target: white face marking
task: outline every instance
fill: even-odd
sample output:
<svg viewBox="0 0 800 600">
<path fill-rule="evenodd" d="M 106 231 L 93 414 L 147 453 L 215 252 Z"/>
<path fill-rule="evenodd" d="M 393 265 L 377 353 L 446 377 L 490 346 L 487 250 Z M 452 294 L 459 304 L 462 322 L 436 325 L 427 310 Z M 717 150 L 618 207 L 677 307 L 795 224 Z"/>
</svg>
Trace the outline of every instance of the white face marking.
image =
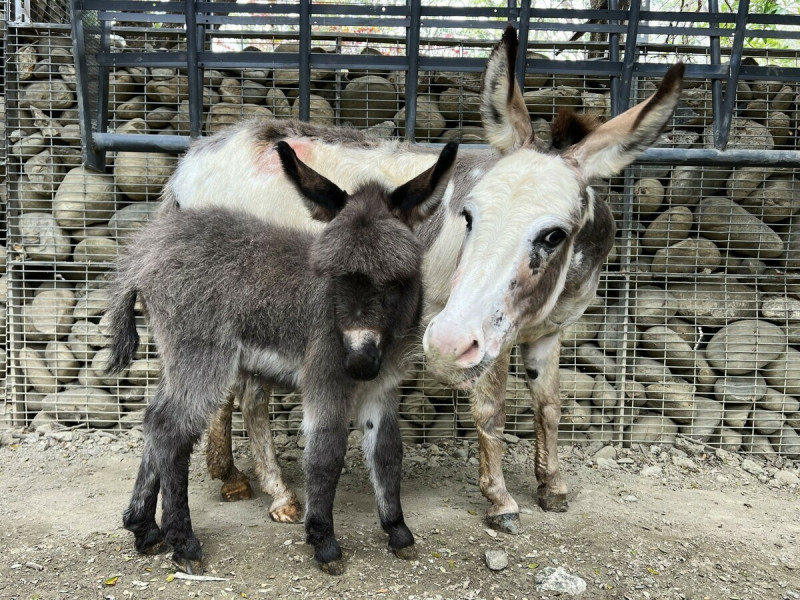
<svg viewBox="0 0 800 600">
<path fill-rule="evenodd" d="M 349 330 L 343 332 L 344 341 L 347 346 L 354 351 L 357 351 L 366 345 L 373 344 L 376 346 L 380 345 L 381 338 L 380 333 L 372 330 Z"/>
<path fill-rule="evenodd" d="M 428 327 L 423 342 L 426 352 L 433 346 L 445 353 L 468 347 L 466 342 L 474 339 L 493 359 L 499 350 L 511 342 L 518 328 L 531 324 L 518 321 L 524 316 L 507 305 L 511 285 L 527 267 L 533 242 L 541 232 L 558 226 L 570 233 L 581 210 L 581 188 L 576 172 L 558 157 L 522 150 L 503 158 L 475 187 L 467 204 L 473 217 L 472 231 L 464 244 L 462 256 L 447 304 Z M 524 317 L 529 320 L 544 319 L 552 308 L 563 288 L 570 256 L 566 256 L 564 267 L 548 300 L 537 314 Z"/>
</svg>

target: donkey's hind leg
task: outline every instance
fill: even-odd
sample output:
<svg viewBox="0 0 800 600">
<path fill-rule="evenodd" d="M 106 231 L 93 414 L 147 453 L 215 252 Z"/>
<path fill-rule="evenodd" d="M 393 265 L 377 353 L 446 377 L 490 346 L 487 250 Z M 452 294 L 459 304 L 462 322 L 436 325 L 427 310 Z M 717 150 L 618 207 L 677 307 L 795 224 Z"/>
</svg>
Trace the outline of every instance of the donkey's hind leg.
<svg viewBox="0 0 800 600">
<path fill-rule="evenodd" d="M 253 493 L 247 477 L 235 466 L 233 458 L 231 432 L 233 407 L 236 391 L 231 391 L 228 395 L 226 401 L 213 416 L 207 431 L 206 460 L 208 470 L 213 479 L 220 479 L 224 482 L 221 488 L 221 495 L 225 501 L 237 501 L 253 498 Z"/>
<path fill-rule="evenodd" d="M 261 489 L 272 497 L 272 503 L 269 510 L 270 516 L 274 521 L 288 523 L 298 523 L 302 518 L 302 508 L 294 492 L 284 481 L 270 428 L 269 409 L 270 388 L 260 384 L 256 377 L 249 376 L 242 387 L 241 405 L 245 426 L 249 435 L 253 458 Z"/>
<path fill-rule="evenodd" d="M 143 454 L 130 503 L 123 515 L 123 527 L 135 534 L 135 546 L 137 551 L 143 554 L 159 554 L 168 550 L 168 546 L 164 541 L 164 535 L 156 523 L 155 517 L 160 481 L 158 470 L 158 463 L 154 459 L 155 454 L 152 441 L 147 434 L 147 418 L 145 424 L 145 438 Z"/>
<path fill-rule="evenodd" d="M 383 396 L 366 400 L 360 411 L 359 421 L 364 430 L 363 451 L 370 470 L 370 476 L 375 492 L 380 523 L 389 536 L 389 547 L 398 557 L 408 560 L 416 559 L 417 555 L 413 534 L 405 524 L 400 500 L 403 448 L 397 417 L 397 403 L 396 390 L 392 389 L 384 392 Z"/>
</svg>

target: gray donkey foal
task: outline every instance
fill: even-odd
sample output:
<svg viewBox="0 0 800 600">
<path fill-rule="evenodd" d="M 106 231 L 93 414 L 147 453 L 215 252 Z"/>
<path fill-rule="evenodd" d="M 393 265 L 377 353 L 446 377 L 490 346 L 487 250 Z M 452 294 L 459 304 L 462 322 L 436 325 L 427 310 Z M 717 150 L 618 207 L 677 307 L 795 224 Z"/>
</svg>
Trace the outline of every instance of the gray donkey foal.
<svg viewBox="0 0 800 600">
<path fill-rule="evenodd" d="M 335 491 L 344 460 L 351 412 L 356 411 L 365 430 L 364 449 L 375 491 L 381 527 L 389 534 L 389 547 L 401 558 L 415 557 L 414 538 L 404 522 L 400 501 L 402 446 L 397 418 L 397 387 L 404 374 L 405 358 L 417 341 L 422 299 L 420 271 L 423 250 L 411 228 L 435 212 L 447 188 L 458 145 L 448 144 L 433 167 L 392 191 L 377 183 L 367 183 L 349 195 L 301 162 L 286 142 L 275 144 L 283 170 L 302 196 L 313 217 L 330 223 L 317 235 L 282 228 L 227 209 L 182 210 L 165 214 L 143 230 L 121 259 L 109 311 L 113 333 L 108 372 L 117 372 L 131 362 L 138 343 L 133 310 L 138 295 L 144 302 L 163 363 L 163 375 L 145 416 L 143 456 L 130 504 L 124 514 L 124 527 L 134 533 L 137 551 L 152 554 L 172 545 L 176 564 L 188 572 L 202 570 L 200 545 L 192 530 L 188 502 L 188 469 L 192 448 L 233 387 L 247 385 L 255 374 L 269 382 L 301 389 L 304 397 L 304 427 L 308 440 L 303 459 L 306 482 L 306 541 L 314 546 L 314 556 L 325 571 L 338 574 L 343 571 L 342 552 L 334 534 L 332 511 Z M 154 521 L 158 491 L 162 494 L 162 528 Z"/>
</svg>

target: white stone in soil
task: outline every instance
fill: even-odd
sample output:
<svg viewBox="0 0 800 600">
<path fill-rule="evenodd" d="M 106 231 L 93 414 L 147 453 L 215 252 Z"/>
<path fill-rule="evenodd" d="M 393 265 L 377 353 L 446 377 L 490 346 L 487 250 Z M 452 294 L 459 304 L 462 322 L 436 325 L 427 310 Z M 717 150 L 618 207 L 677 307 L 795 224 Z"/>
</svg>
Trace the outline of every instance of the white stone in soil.
<svg viewBox="0 0 800 600">
<path fill-rule="evenodd" d="M 585 581 L 579 577 L 568 572 L 562 567 L 544 567 L 535 574 L 535 581 L 538 586 L 538 591 L 543 592 L 551 591 L 571 595 L 577 595 L 586 591 L 587 585 Z"/>
<path fill-rule="evenodd" d="M 505 551 L 500 549 L 490 549 L 485 551 L 484 557 L 487 567 L 491 570 L 498 571 L 505 569 L 508 565 L 508 557 Z"/>
</svg>

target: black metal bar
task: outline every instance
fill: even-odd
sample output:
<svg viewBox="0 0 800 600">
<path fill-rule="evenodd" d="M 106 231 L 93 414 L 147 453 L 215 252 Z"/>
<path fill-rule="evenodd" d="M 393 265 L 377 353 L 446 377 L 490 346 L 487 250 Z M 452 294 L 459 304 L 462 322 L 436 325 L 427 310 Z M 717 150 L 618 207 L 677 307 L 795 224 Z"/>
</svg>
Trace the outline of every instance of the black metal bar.
<svg viewBox="0 0 800 600">
<path fill-rule="evenodd" d="M 610 75 L 610 82 L 611 92 L 610 96 L 611 110 L 611 117 L 617 116 L 621 111 L 619 102 L 620 90 L 620 71 Z M 609 56 L 608 61 L 614 63 L 619 63 L 619 34 L 615 32 L 611 32 L 608 38 Z M 608 0 L 608 6 L 610 10 L 616 11 L 618 8 L 618 0 Z M 617 24 L 616 19 L 613 21 L 609 21 L 609 23 Z"/>
<path fill-rule="evenodd" d="M 531 11 L 530 0 L 521 0 L 519 15 L 519 28 L 518 35 L 519 45 L 517 55 L 515 76 L 520 90 L 524 92 L 526 63 L 530 21 L 530 15 Z"/>
<path fill-rule="evenodd" d="M 626 110 L 630 104 L 631 88 L 634 68 L 638 51 L 637 39 L 638 35 L 641 9 L 641 0 L 631 0 L 631 4 L 628 19 L 628 24 L 626 33 L 625 48 L 622 67 L 621 82 L 619 88 L 619 97 L 617 100 L 617 108 L 620 112 Z"/>
<path fill-rule="evenodd" d="M 308 121 L 310 117 L 310 99 L 311 65 L 310 61 L 311 47 L 310 0 L 300 0 L 299 7 L 299 112 L 299 118 L 304 121 Z"/>
<path fill-rule="evenodd" d="M 738 84 L 745 33 L 749 7 L 749 0 L 740 0 L 739 7 L 736 17 L 736 23 L 729 64 L 729 72 L 727 77 L 725 94 L 723 99 L 718 136 L 714 141 L 717 149 L 722 150 L 726 148 L 729 137 Z"/>
<path fill-rule="evenodd" d="M 715 79 L 711 81 L 712 97 L 712 133 L 714 146 L 719 148 L 718 141 L 720 137 L 720 118 L 722 111 L 722 84 L 720 79 Z M 720 35 L 711 35 L 710 36 L 710 56 L 712 64 L 717 65 L 721 65 Z M 709 0 L 709 21 L 711 25 L 716 26 L 717 22 L 714 15 L 719 12 L 719 5 L 718 0 Z"/>
<path fill-rule="evenodd" d="M 71 30 L 76 73 L 76 86 L 80 126 L 82 146 L 82 160 L 85 165 L 99 171 L 103 171 L 105 167 L 105 152 L 97 148 L 92 144 L 93 130 L 89 90 L 89 75 L 86 57 L 85 38 L 85 30 L 83 20 L 83 11 L 77 8 L 78 0 L 70 2 L 71 17 L 73 25 Z"/>
<path fill-rule="evenodd" d="M 421 19 L 421 0 L 407 0 L 407 7 L 409 11 L 409 23 L 406 34 L 406 51 L 408 63 L 405 90 L 406 94 L 405 103 L 405 136 L 407 140 L 414 141 L 416 128 L 416 116 L 420 59 L 419 54 Z"/>
<path fill-rule="evenodd" d="M 109 96 L 109 73 L 108 69 L 102 66 L 98 65 L 98 76 L 97 89 L 98 101 L 96 123 L 97 132 L 106 132 L 108 127 L 108 120 L 109 114 L 108 110 Z M 110 52 L 110 44 L 111 24 L 107 22 L 100 22 L 100 39 L 99 54 Z"/>
<path fill-rule="evenodd" d="M 187 66 L 189 101 L 190 135 L 194 139 L 201 135 L 202 104 L 202 78 L 201 71 L 198 65 L 198 45 L 197 34 L 196 9 L 194 0 L 185 0 L 185 22 L 187 53 Z"/>
<path fill-rule="evenodd" d="M 688 149 L 670 148 L 650 148 L 638 159 L 637 163 L 658 164 L 712 166 L 753 166 L 800 167 L 800 151 L 782 150 L 736 149 L 725 150 L 692 148 Z"/>
<path fill-rule="evenodd" d="M 93 136 L 93 148 L 97 151 L 115 150 L 120 151 L 160 151 L 170 153 L 179 153 L 184 152 L 192 141 L 190 137 L 174 135 L 138 134 L 98 133 Z"/>
</svg>

